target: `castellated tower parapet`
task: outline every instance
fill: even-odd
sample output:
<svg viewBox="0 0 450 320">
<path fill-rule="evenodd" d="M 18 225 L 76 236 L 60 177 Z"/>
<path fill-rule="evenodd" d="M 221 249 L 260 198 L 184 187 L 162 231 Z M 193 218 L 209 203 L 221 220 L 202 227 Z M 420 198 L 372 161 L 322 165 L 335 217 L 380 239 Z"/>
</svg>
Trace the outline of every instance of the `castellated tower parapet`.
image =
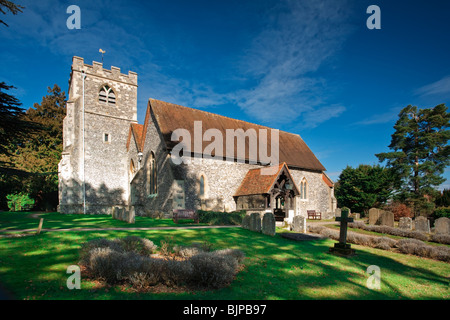
<svg viewBox="0 0 450 320">
<path fill-rule="evenodd" d="M 63 213 L 85 213 L 96 214 L 105 213 L 110 214 L 114 205 L 126 206 L 129 198 L 128 161 L 126 143 L 130 125 L 137 122 L 137 73 L 130 71 L 126 74 L 121 73 L 120 68 L 112 66 L 110 70 L 104 69 L 102 63 L 94 62 L 90 65 L 84 63 L 84 59 L 76 56 L 72 60 L 67 106 L 67 113 L 63 123 L 63 152 L 59 167 L 59 211 Z"/>
</svg>

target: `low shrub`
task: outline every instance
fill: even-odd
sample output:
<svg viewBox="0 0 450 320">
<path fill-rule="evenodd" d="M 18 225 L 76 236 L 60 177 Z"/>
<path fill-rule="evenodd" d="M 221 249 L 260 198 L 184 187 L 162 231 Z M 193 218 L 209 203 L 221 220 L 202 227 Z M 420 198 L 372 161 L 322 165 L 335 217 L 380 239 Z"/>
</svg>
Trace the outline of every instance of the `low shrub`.
<svg viewBox="0 0 450 320">
<path fill-rule="evenodd" d="M 405 230 L 393 227 L 386 226 L 380 225 L 368 225 L 363 222 L 359 221 L 359 222 L 348 223 L 350 224 L 348 226 L 352 228 L 356 228 L 368 231 L 380 233 L 388 234 L 396 236 L 411 238 L 417 239 L 423 241 L 428 241 L 428 235 L 419 231 Z"/>
<path fill-rule="evenodd" d="M 401 217 L 408 217 L 412 218 L 414 215 L 411 209 L 406 204 L 397 202 L 394 202 L 386 209 L 394 214 L 394 220 L 398 222 Z"/>
<path fill-rule="evenodd" d="M 205 252 L 194 256 L 189 260 L 192 265 L 193 270 L 190 279 L 189 279 L 192 284 L 203 287 L 220 288 L 231 282 L 237 270 L 238 264 L 237 260 L 228 254 L 218 254 L 214 252 L 205 253 Z"/>
<path fill-rule="evenodd" d="M 110 240 L 104 239 L 95 239 L 83 244 L 80 251 L 80 263 L 88 268 L 93 276 L 102 279 L 111 285 L 120 282 L 130 282 L 134 288 L 140 289 L 160 283 L 171 287 L 188 285 L 189 286 L 207 288 L 219 288 L 231 282 L 245 256 L 241 250 L 233 249 L 226 249 L 207 252 L 210 246 L 199 244 L 189 247 L 178 247 L 174 254 L 182 259 L 169 258 L 163 259 L 149 256 L 156 248 L 152 241 L 137 237 L 128 237 L 121 239 Z"/>
<path fill-rule="evenodd" d="M 229 213 L 227 212 L 222 212 L 208 211 L 198 210 L 199 218 L 199 223 L 206 223 L 210 225 L 241 225 L 243 219 L 246 214 L 245 210 L 238 211 L 234 211 Z"/>
<path fill-rule="evenodd" d="M 147 239 L 135 236 L 128 236 L 119 240 L 124 250 L 134 252 L 140 255 L 147 256 L 151 255 L 156 250 L 157 246 L 151 241 Z"/>
<path fill-rule="evenodd" d="M 450 244 L 450 235 L 442 234 L 432 234 L 430 240 L 437 243 L 446 244 Z"/>
<path fill-rule="evenodd" d="M 450 248 L 443 246 L 434 246 L 425 244 L 423 241 L 416 239 L 403 239 L 397 240 L 387 237 L 381 237 L 365 235 L 352 232 L 347 232 L 347 241 L 350 243 L 377 248 L 385 250 L 392 250 L 396 248 L 403 253 L 416 255 L 422 257 L 449 262 L 450 262 Z M 339 231 L 322 226 L 308 225 L 308 232 L 317 233 L 335 240 L 339 240 Z"/>
<path fill-rule="evenodd" d="M 397 241 L 396 247 L 403 253 L 411 254 L 419 256 L 443 261 L 450 262 L 450 248 L 442 246 L 433 246 L 427 245 L 420 240 L 412 239 L 404 239 Z"/>
<path fill-rule="evenodd" d="M 6 196 L 7 200 L 7 205 L 9 209 L 9 211 L 24 211 L 31 210 L 35 204 L 35 200 L 31 198 L 30 198 L 29 194 L 21 192 L 22 193 L 14 194 L 10 194 Z"/>
</svg>

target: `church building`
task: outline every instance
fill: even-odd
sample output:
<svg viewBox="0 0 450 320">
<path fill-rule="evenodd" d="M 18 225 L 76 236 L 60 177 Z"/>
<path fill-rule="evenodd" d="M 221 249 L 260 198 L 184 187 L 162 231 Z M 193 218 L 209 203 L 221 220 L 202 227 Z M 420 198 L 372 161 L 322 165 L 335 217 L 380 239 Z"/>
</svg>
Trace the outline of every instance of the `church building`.
<svg viewBox="0 0 450 320">
<path fill-rule="evenodd" d="M 306 216 L 307 210 L 321 211 L 323 217 L 332 216 L 336 208 L 333 182 L 325 173 L 324 167 L 299 135 L 286 132 L 200 110 L 153 99 L 148 100 L 144 124 L 137 121 L 137 74 L 130 71 L 124 75 L 119 68 L 104 69 L 102 64 L 94 61 L 92 65 L 85 64 L 83 58 L 74 57 L 70 77 L 66 116 L 63 125 L 63 152 L 59 167 L 59 213 L 111 214 L 117 206 L 126 211 L 131 211 L 136 215 L 170 217 L 174 209 L 214 210 L 228 212 L 239 210 L 273 212 L 278 221 L 291 221 L 296 214 Z M 277 153 L 277 161 L 269 163 L 266 156 Z"/>
</svg>

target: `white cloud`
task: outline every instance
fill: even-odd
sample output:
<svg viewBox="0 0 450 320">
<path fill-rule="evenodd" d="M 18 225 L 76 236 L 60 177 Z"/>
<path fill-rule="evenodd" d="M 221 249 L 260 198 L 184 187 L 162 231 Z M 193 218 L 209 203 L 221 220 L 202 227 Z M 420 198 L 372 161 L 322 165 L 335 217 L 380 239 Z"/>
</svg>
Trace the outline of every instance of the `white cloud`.
<svg viewBox="0 0 450 320">
<path fill-rule="evenodd" d="M 423 96 L 436 95 L 450 95 L 450 75 L 430 84 L 424 86 L 416 90 L 416 94 Z"/>
<path fill-rule="evenodd" d="M 347 109 L 343 106 L 339 105 L 330 105 L 332 106 L 320 107 L 314 110 L 308 111 L 303 115 L 302 125 L 306 128 L 313 128 L 326 121 L 339 116 Z"/>
<path fill-rule="evenodd" d="M 241 90 L 231 96 L 244 112 L 264 122 L 270 121 L 276 123 L 296 120 L 302 113 L 306 112 L 305 116 L 310 122 L 310 126 L 313 127 L 326 120 L 340 115 L 345 109 L 342 105 L 336 108 L 320 107 L 324 102 L 322 98 L 317 100 L 317 96 L 327 97 L 321 89 L 321 80 L 315 78 L 311 75 L 332 55 L 337 52 L 351 30 L 346 23 L 347 16 L 343 10 L 345 3 L 333 1 L 288 1 L 280 5 L 272 18 L 272 22 L 253 42 L 244 60 L 249 75 L 258 79 L 257 84 L 249 89 Z"/>
<path fill-rule="evenodd" d="M 388 111 L 383 113 L 377 114 L 375 114 L 369 117 L 355 123 L 355 125 L 365 125 L 382 124 L 386 123 L 393 122 L 397 119 L 401 108 L 392 108 Z"/>
</svg>

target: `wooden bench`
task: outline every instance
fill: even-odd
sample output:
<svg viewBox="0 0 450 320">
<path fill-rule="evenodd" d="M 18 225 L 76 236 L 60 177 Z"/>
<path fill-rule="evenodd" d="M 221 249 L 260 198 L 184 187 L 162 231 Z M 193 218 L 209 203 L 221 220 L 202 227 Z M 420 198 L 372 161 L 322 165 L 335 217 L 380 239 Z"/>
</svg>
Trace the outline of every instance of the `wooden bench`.
<svg viewBox="0 0 450 320">
<path fill-rule="evenodd" d="M 199 223 L 199 217 L 197 212 L 195 211 L 197 210 L 185 209 L 174 209 L 173 212 L 173 221 L 178 224 L 178 220 L 183 219 L 193 219 L 195 223 Z"/>
<path fill-rule="evenodd" d="M 307 210 L 308 219 L 315 219 L 313 220 L 317 219 L 321 220 L 321 212 L 317 212 L 314 210 Z"/>
</svg>

